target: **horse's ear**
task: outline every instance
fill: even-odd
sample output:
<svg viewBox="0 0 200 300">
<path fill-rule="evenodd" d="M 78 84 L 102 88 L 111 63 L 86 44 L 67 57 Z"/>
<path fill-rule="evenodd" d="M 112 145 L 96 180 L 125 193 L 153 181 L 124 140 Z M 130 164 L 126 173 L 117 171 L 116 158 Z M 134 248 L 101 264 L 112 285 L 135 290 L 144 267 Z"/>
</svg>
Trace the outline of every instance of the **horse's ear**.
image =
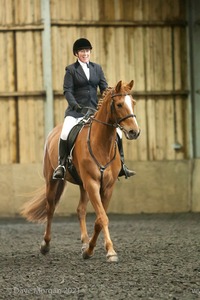
<svg viewBox="0 0 200 300">
<path fill-rule="evenodd" d="M 132 79 L 129 84 L 126 85 L 129 87 L 130 91 L 131 90 L 134 84 L 134 81 Z"/>
<path fill-rule="evenodd" d="M 116 93 L 119 93 L 121 89 L 122 81 L 119 81 L 116 86 L 115 91 L 116 89 Z"/>
</svg>

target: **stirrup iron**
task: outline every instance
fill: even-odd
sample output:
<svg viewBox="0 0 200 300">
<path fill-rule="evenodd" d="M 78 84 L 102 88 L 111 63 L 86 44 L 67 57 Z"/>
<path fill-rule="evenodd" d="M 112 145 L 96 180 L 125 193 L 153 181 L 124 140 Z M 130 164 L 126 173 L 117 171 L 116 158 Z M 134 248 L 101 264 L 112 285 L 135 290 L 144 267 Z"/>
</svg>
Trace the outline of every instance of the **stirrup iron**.
<svg viewBox="0 0 200 300">
<path fill-rule="evenodd" d="M 55 179 L 58 180 L 56 179 L 64 180 L 65 177 L 66 169 L 64 165 L 58 165 L 56 169 L 54 171 L 53 175 L 53 179 Z M 61 177 L 62 176 L 58 177 L 55 176 L 57 171 L 62 168 L 63 169 L 62 173 L 63 171 L 63 176 Z"/>
</svg>

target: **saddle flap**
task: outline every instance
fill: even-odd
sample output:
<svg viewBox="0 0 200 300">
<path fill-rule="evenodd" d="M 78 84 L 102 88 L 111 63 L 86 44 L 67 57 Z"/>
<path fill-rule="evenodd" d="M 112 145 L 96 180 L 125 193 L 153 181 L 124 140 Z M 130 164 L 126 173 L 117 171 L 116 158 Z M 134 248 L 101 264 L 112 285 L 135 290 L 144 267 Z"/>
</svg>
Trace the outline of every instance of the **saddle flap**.
<svg viewBox="0 0 200 300">
<path fill-rule="evenodd" d="M 78 185 L 82 185 L 82 182 L 77 172 L 75 167 L 72 162 L 72 157 L 71 153 L 73 149 L 76 139 L 80 131 L 81 131 L 85 124 L 84 122 L 80 122 L 74 126 L 71 130 L 68 136 L 67 141 L 67 168 L 69 172 L 74 179 Z"/>
<path fill-rule="evenodd" d="M 68 156 L 73 147 L 77 137 L 79 133 L 83 127 L 84 125 L 84 123 L 83 123 L 79 122 L 81 123 L 76 124 L 71 130 L 69 133 L 67 140 L 67 144 Z"/>
</svg>

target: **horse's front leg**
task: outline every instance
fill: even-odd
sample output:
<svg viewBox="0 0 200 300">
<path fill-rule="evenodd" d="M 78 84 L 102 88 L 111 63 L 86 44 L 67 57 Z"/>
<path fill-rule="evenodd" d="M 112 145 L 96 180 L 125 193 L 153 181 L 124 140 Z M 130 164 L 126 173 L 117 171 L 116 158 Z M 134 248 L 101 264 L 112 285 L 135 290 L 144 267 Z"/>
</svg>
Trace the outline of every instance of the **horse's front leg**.
<svg viewBox="0 0 200 300">
<path fill-rule="evenodd" d="M 93 255 L 94 249 L 96 245 L 97 240 L 100 232 L 101 232 L 102 228 L 101 221 L 100 223 L 98 217 L 95 222 L 93 235 L 92 236 L 88 244 L 89 245 L 84 245 L 86 246 L 83 252 L 82 253 L 83 258 L 86 259 L 91 258 Z"/>
<path fill-rule="evenodd" d="M 104 194 L 100 195 L 98 185 L 96 190 L 90 189 L 88 193 L 91 201 L 96 213 L 97 217 L 95 223 L 93 235 L 91 239 L 90 238 L 89 246 L 83 253 L 83 258 L 87 259 L 88 258 L 89 258 L 93 255 L 94 249 L 96 245 L 97 239 L 102 229 L 103 229 L 105 242 L 105 246 L 107 253 L 106 258 L 107 256 L 107 261 L 112 262 L 117 262 L 118 258 L 117 254 L 114 249 L 112 241 L 110 237 L 109 228 L 108 230 L 109 221 L 107 216 L 106 213 L 112 193 L 112 188 L 108 189 Z"/>
<path fill-rule="evenodd" d="M 103 227 L 105 240 L 105 248 L 107 252 L 106 256 L 108 262 L 118 262 L 118 257 L 116 252 L 114 249 L 112 241 L 110 237 L 109 228 L 108 230 L 109 221 L 108 219 L 107 224 L 108 225 Z M 113 190 L 114 185 L 112 188 L 108 189 L 104 192 L 102 193 L 101 198 L 101 200 L 105 211 L 106 213 L 109 205 Z"/>
<path fill-rule="evenodd" d="M 80 198 L 79 203 L 77 208 L 77 212 L 80 224 L 81 235 L 82 249 L 82 253 L 88 246 L 89 242 L 89 238 L 87 230 L 86 221 L 86 210 L 89 198 L 88 200 L 87 192 L 82 188 L 84 187 L 80 186 Z"/>
<path fill-rule="evenodd" d="M 110 235 L 108 227 L 109 221 L 107 216 L 106 213 L 105 214 L 101 214 L 101 216 L 97 217 L 96 221 L 95 222 L 93 235 L 89 243 L 88 248 L 83 251 L 83 258 L 86 259 L 90 258 L 93 256 L 94 248 L 95 248 L 98 237 L 103 228 L 105 241 L 105 246 L 107 253 L 106 257 L 108 262 L 116 262 L 118 261 L 118 257 L 116 252 L 114 249 L 112 241 L 110 237 Z"/>
</svg>

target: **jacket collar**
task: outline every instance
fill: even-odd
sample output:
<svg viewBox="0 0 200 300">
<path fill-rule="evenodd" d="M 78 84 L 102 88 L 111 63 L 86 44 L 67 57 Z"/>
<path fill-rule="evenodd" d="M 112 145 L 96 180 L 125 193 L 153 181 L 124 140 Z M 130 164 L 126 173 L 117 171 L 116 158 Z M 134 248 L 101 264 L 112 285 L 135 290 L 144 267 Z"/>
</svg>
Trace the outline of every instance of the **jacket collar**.
<svg viewBox="0 0 200 300">
<path fill-rule="evenodd" d="M 78 61 L 78 59 L 75 63 L 75 67 L 77 72 L 83 77 L 87 80 L 88 80 L 84 72 L 82 67 Z M 90 69 L 90 78 L 92 75 L 94 65 L 94 63 L 90 62 L 89 63 L 89 67 L 93 67 L 91 68 Z"/>
<path fill-rule="evenodd" d="M 76 69 L 80 66 L 80 62 L 79 64 L 78 59 L 75 63 L 75 67 Z M 94 67 L 94 63 L 90 61 L 89 62 L 89 66 L 90 66 Z"/>
</svg>

